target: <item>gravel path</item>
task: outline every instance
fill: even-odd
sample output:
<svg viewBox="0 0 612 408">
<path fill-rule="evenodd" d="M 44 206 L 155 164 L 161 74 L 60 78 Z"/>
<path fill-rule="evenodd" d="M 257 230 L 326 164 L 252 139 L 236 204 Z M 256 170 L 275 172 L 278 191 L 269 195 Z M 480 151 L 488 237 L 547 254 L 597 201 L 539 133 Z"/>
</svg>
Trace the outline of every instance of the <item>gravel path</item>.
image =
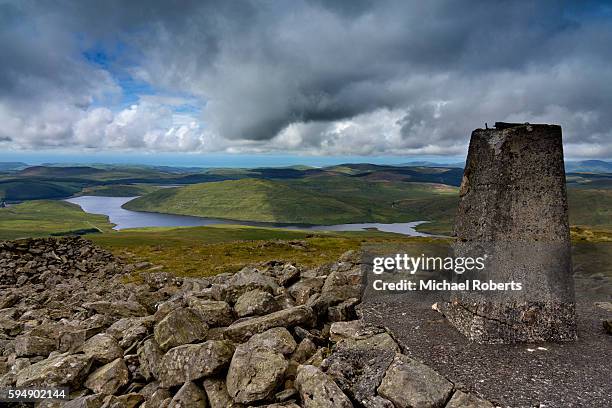
<svg viewBox="0 0 612 408">
<path fill-rule="evenodd" d="M 405 353 L 423 361 L 455 383 L 458 388 L 471 391 L 503 407 L 584 407 L 597 408 L 612 407 L 612 337 L 604 332 L 601 320 L 610 313 L 594 305 L 594 301 L 609 300 L 606 296 L 578 296 L 579 340 L 573 343 L 557 344 L 483 345 L 470 342 L 447 323 L 440 314 L 431 309 L 431 305 L 439 299 L 440 295 L 407 294 L 403 295 L 391 295 L 361 304 L 361 309 L 366 320 L 389 328 L 404 349 Z"/>
</svg>

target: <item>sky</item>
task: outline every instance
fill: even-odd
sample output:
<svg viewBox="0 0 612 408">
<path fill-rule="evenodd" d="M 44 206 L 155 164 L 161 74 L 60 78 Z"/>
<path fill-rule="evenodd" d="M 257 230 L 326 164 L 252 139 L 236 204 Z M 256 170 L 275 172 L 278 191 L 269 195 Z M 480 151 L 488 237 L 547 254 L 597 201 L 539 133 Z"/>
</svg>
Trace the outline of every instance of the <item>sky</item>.
<svg viewBox="0 0 612 408">
<path fill-rule="evenodd" d="M 450 162 L 465 156 L 471 130 L 499 121 L 561 124 L 566 158 L 612 158 L 612 3 L 603 1 L 469 1 L 298 1 L 180 1 L 0 0 L 0 161 L 32 159 L 41 162 L 64 158 L 76 161 L 163 161 L 168 164 L 247 160 L 281 162 L 380 161 L 403 162 L 424 157 Z"/>
</svg>

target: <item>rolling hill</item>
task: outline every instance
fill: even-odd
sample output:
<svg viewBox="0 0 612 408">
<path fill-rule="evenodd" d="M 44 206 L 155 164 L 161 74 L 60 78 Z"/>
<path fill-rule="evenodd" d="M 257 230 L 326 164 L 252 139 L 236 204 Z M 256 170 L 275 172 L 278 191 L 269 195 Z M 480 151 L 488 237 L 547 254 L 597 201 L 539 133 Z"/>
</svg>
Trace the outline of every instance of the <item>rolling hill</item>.
<svg viewBox="0 0 612 408">
<path fill-rule="evenodd" d="M 322 175 L 298 180 L 275 180 L 247 179 L 200 184 L 184 187 L 159 190 L 126 203 L 123 207 L 130 210 L 178 214 L 251 221 L 311 224 L 330 224 L 364 222 L 403 222 L 421 220 L 435 220 L 440 210 L 447 211 L 436 205 L 436 200 L 447 200 L 456 204 L 456 188 L 447 185 L 398 182 L 375 182 L 355 177 Z M 432 214 L 426 213 L 429 205 Z M 411 206 L 406 200 L 414 200 Z M 419 214 L 413 209 L 419 208 Z"/>
<path fill-rule="evenodd" d="M 96 232 L 110 231 L 112 226 L 106 216 L 86 213 L 77 205 L 62 201 L 53 201 L 42 200 L 28 202 L 0 209 L 0 239 L 14 239 L 26 237 L 34 237 L 52 235 L 78 234 Z"/>
</svg>

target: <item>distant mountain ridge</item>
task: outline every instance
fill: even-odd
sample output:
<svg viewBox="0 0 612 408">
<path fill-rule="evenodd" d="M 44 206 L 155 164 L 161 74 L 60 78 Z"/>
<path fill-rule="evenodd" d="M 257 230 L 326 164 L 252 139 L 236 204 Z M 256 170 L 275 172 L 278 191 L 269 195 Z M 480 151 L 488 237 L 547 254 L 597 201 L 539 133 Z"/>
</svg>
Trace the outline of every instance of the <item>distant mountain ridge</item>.
<svg viewBox="0 0 612 408">
<path fill-rule="evenodd" d="M 0 162 L 0 171 L 14 171 L 21 170 L 29 166 L 27 163 L 19 162 Z"/>
<path fill-rule="evenodd" d="M 601 160 L 586 160 L 582 161 L 566 161 L 565 166 L 566 172 L 581 172 L 604 173 L 612 173 L 612 162 L 608 162 Z"/>
</svg>

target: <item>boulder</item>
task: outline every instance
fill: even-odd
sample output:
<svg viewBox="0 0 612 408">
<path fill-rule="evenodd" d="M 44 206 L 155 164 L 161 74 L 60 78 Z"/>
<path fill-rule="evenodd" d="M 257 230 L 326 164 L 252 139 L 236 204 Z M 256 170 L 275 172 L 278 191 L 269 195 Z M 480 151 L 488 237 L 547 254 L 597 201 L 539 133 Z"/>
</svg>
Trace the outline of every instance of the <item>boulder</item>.
<svg viewBox="0 0 612 408">
<path fill-rule="evenodd" d="M 137 353 L 140 366 L 140 371 L 144 378 L 149 381 L 155 378 L 155 379 L 159 378 L 159 368 L 163 354 L 162 350 L 159 347 L 154 339 L 147 339 L 138 349 Z"/>
<path fill-rule="evenodd" d="M 378 389 L 378 394 L 392 402 L 398 408 L 407 408 L 416 406 L 425 408 L 429 407 L 433 408 L 443 406 L 450 396 L 453 390 L 453 385 L 446 379 L 424 364 L 401 354 L 396 354 L 383 379 Z"/>
<path fill-rule="evenodd" d="M 380 333 L 364 339 L 345 339 L 336 344 L 331 355 L 321 363 L 321 369 L 334 379 L 339 386 L 349 397 L 365 406 L 376 406 L 382 402 L 376 396 L 377 389 L 395 356 L 399 351 L 399 347 L 387 333 Z"/>
<path fill-rule="evenodd" d="M 248 342 L 249 346 L 253 348 L 264 348 L 286 355 L 293 353 L 297 346 L 297 344 L 287 329 L 283 327 L 277 327 L 268 330 L 262 333 L 253 335 Z"/>
<path fill-rule="evenodd" d="M 40 337 L 26 334 L 18 336 L 15 340 L 15 352 L 18 357 L 35 356 L 47 356 L 56 349 L 56 343 L 54 340 L 44 337 Z"/>
<path fill-rule="evenodd" d="M 312 309 L 307 306 L 298 306 L 281 310 L 267 315 L 236 322 L 229 326 L 224 332 L 225 338 L 239 342 L 245 341 L 254 334 L 263 332 L 274 327 L 291 327 L 297 325 L 312 325 L 315 320 Z"/>
<path fill-rule="evenodd" d="M 305 338 L 298 344 L 294 352 L 291 357 L 291 360 L 301 364 L 308 360 L 311 356 L 315 354 L 317 350 L 317 348 L 313 341 L 307 338 Z"/>
<path fill-rule="evenodd" d="M 323 285 L 325 281 L 325 278 L 319 277 L 314 277 L 312 278 L 304 278 L 289 287 L 288 292 L 295 300 L 298 305 L 305 304 L 312 295 L 320 292 Z"/>
<path fill-rule="evenodd" d="M 234 402 L 247 404 L 262 400 L 270 399 L 281 382 L 289 363 L 280 352 L 266 346 L 256 338 L 252 338 L 253 342 L 249 341 L 238 346 L 231 361 L 227 376 L 227 390 Z"/>
<path fill-rule="evenodd" d="M 170 401 L 172 396 L 168 390 L 163 388 L 160 388 L 155 391 L 149 396 L 145 397 L 146 399 L 145 403 L 140 408 L 158 408 L 162 406 L 162 402 L 167 400 Z"/>
<path fill-rule="evenodd" d="M 143 396 L 137 393 L 131 393 L 118 396 L 112 395 L 108 396 L 104 399 L 104 403 L 101 408 L 134 408 L 140 405 L 144 400 Z"/>
<path fill-rule="evenodd" d="M 83 396 L 71 400 L 62 405 L 65 408 L 99 408 L 103 405 L 104 401 L 104 396 L 99 394 Z"/>
<path fill-rule="evenodd" d="M 125 350 L 129 349 L 148 335 L 155 322 L 154 317 L 150 316 L 145 317 L 127 318 L 123 318 L 112 324 L 106 331 L 109 334 L 118 340 L 120 346 Z"/>
<path fill-rule="evenodd" d="M 337 342 L 344 339 L 361 339 L 373 336 L 373 335 L 385 332 L 386 329 L 366 324 L 361 320 L 352 320 L 354 321 L 340 322 L 336 322 L 330 325 L 330 341 Z"/>
<path fill-rule="evenodd" d="M 193 310 L 186 308 L 179 308 L 171 312 L 155 326 L 154 331 L 155 339 L 161 349 L 165 351 L 173 347 L 202 340 L 206 337 L 208 326 Z"/>
<path fill-rule="evenodd" d="M 451 399 L 444 408 L 494 408 L 494 405 L 488 401 L 479 398 L 472 394 L 465 393 L 459 390 L 457 390 L 453 395 Z"/>
<path fill-rule="evenodd" d="M 67 329 L 62 333 L 60 335 L 58 340 L 59 346 L 58 348 L 60 352 L 67 352 L 74 353 L 80 350 L 85 341 L 94 335 L 104 331 L 105 327 L 99 326 L 95 326 L 90 328 L 73 328 Z M 98 317 L 102 315 L 94 315 Z"/>
<path fill-rule="evenodd" d="M 356 339 L 345 339 L 337 343 L 334 347 L 334 351 L 349 350 L 368 350 L 373 349 L 386 350 L 398 353 L 401 351 L 397 344 L 390 334 L 385 332 L 386 333 L 380 333 L 366 338 Z"/>
<path fill-rule="evenodd" d="M 206 394 L 208 398 L 208 402 L 211 408 L 226 408 L 232 405 L 233 402 L 227 391 L 226 385 L 224 379 L 216 378 L 206 378 L 203 382 L 203 386 L 205 390 Z"/>
<path fill-rule="evenodd" d="M 234 310 L 239 317 L 242 317 L 254 315 L 263 315 L 271 313 L 279 309 L 279 307 L 273 295 L 265 291 L 258 289 L 253 290 L 243 294 L 238 298 L 234 306 Z"/>
<path fill-rule="evenodd" d="M 349 399 L 335 383 L 334 381 L 319 369 L 311 365 L 303 365 L 299 367 L 295 383 L 300 395 L 302 402 L 303 408 L 350 408 L 354 407 Z"/>
<path fill-rule="evenodd" d="M 206 396 L 201 388 L 194 383 L 190 381 L 184 384 L 173 397 L 169 405 L 169 408 L 207 408 L 208 406 Z"/>
<path fill-rule="evenodd" d="M 85 383 L 86 387 L 96 393 L 110 395 L 114 394 L 122 387 L 128 383 L 129 379 L 129 374 L 127 366 L 122 358 L 117 358 L 117 359 L 99 368 L 89 375 Z"/>
<path fill-rule="evenodd" d="M 346 300 L 335 306 L 328 307 L 328 312 L 327 314 L 329 321 L 334 322 L 353 320 L 357 317 L 355 307 L 359 302 L 359 298 L 351 298 Z"/>
<path fill-rule="evenodd" d="M 82 346 L 82 350 L 85 355 L 90 357 L 95 361 L 105 364 L 123 356 L 123 351 L 116 340 L 111 336 L 107 334 L 97 334 L 86 341 Z"/>
<path fill-rule="evenodd" d="M 228 366 L 232 358 L 234 351 L 233 345 L 226 341 L 218 341 L 213 340 L 200 344 L 190 344 L 176 347 L 168 351 L 163 357 L 160 364 L 159 373 L 160 384 L 165 388 L 182 384 L 188 381 L 192 381 L 219 373 Z"/>
<path fill-rule="evenodd" d="M 247 266 L 232 276 L 226 283 L 226 296 L 229 302 L 233 303 L 243 294 L 252 290 L 259 289 L 270 293 L 275 294 L 278 289 L 278 285 L 272 277 L 263 275 L 260 271 L 253 267 Z"/>
<path fill-rule="evenodd" d="M 277 281 L 279 285 L 284 286 L 290 285 L 290 284 L 299 279 L 300 275 L 300 270 L 295 266 L 291 264 L 285 264 L 280 271 L 276 271 L 275 276 Z"/>
<path fill-rule="evenodd" d="M 53 355 L 44 360 L 31 365 L 19 371 L 16 377 L 16 387 L 31 387 L 31 388 L 44 386 L 53 387 L 62 387 L 66 386 L 70 387 L 79 385 L 88 373 L 92 363 L 91 358 L 81 354 L 71 355 L 66 353 Z"/>
<path fill-rule="evenodd" d="M 204 300 L 191 296 L 186 300 L 189 306 L 200 318 L 203 321 L 210 327 L 221 327 L 230 325 L 234 319 L 230 305 L 224 301 Z"/>
<path fill-rule="evenodd" d="M 98 313 L 115 317 L 140 317 L 148 315 L 146 308 L 140 304 L 134 301 L 129 301 L 117 300 L 115 301 L 100 301 L 84 303 L 82 306 L 86 309 Z"/>
</svg>

